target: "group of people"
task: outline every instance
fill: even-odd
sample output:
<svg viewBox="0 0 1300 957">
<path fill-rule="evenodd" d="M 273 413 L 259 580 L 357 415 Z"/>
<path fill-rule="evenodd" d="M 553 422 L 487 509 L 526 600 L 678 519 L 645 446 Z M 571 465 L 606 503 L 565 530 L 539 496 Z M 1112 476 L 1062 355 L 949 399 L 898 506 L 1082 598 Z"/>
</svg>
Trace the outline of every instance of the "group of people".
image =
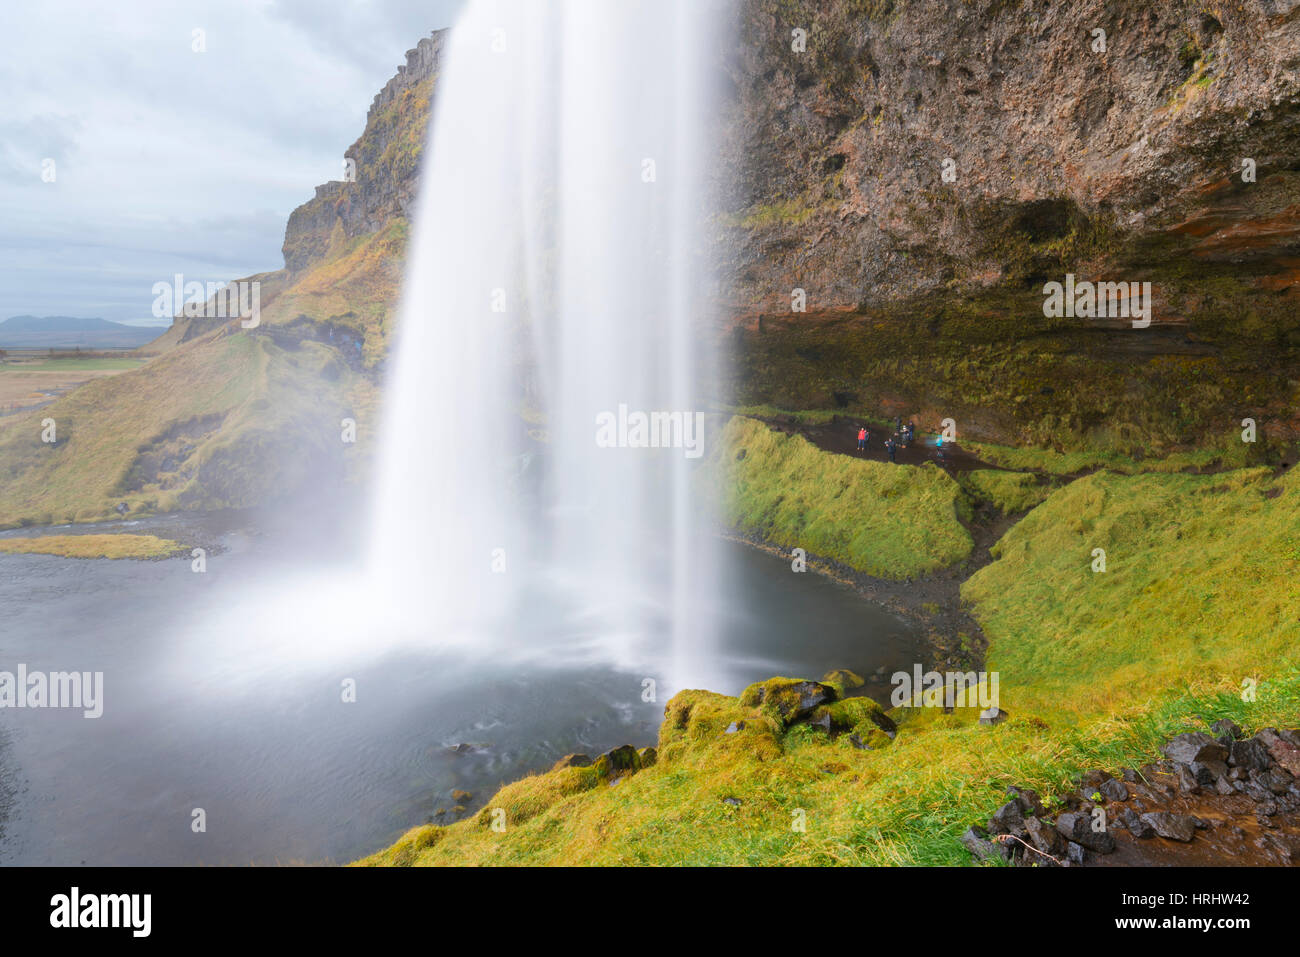
<svg viewBox="0 0 1300 957">
<path fill-rule="evenodd" d="M 895 417 L 894 432 L 885 439 L 884 447 L 890 462 L 896 462 L 896 455 L 899 448 L 906 449 L 915 437 L 915 422 L 909 421 L 905 426 L 899 417 Z M 857 435 L 857 450 L 866 451 L 869 447 L 870 433 L 865 426 L 860 426 Z M 937 456 L 941 464 L 945 461 L 942 434 L 936 440 Z"/>
</svg>

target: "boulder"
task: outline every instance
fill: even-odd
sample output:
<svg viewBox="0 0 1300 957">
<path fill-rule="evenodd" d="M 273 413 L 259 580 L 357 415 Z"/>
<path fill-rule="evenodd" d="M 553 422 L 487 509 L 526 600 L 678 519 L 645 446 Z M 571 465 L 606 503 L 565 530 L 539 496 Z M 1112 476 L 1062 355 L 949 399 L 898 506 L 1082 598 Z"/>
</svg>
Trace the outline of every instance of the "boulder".
<svg viewBox="0 0 1300 957">
<path fill-rule="evenodd" d="M 1241 738 L 1243 731 L 1235 722 L 1225 718 L 1215 721 L 1211 726 L 1211 732 L 1222 745 L 1229 746 L 1234 741 Z"/>
<path fill-rule="evenodd" d="M 1290 732 L 1280 732 L 1275 729 L 1267 728 L 1261 730 L 1256 737 L 1264 745 L 1273 761 L 1294 776 L 1300 777 L 1300 746 L 1295 742 L 1296 735 Z"/>
<path fill-rule="evenodd" d="M 1129 790 L 1126 784 L 1116 778 L 1112 778 L 1103 782 L 1098 789 L 1102 795 L 1107 801 L 1114 802 L 1123 802 L 1129 800 Z"/>
<path fill-rule="evenodd" d="M 805 722 L 808 726 L 821 729 L 829 733 L 832 727 L 832 719 L 830 709 L 824 706 L 815 709 Z"/>
<path fill-rule="evenodd" d="M 1024 815 L 1033 815 L 1041 817 L 1045 815 L 1045 809 L 1037 792 L 1031 789 L 1024 789 L 1013 786 L 1008 788 L 1007 795 L 1018 802 Z"/>
<path fill-rule="evenodd" d="M 1161 837 L 1182 842 L 1189 842 L 1193 840 L 1196 829 L 1195 819 L 1190 816 L 1168 812 L 1149 812 L 1141 816 L 1141 820 L 1147 824 Z"/>
<path fill-rule="evenodd" d="M 1068 811 L 1059 815 L 1056 821 L 1056 830 L 1065 838 L 1101 854 L 1108 854 L 1115 850 L 1115 839 L 1109 832 L 1104 830 L 1098 831 L 1093 829 L 1091 815 L 1083 811 Z"/>
<path fill-rule="evenodd" d="M 630 771 L 634 772 L 640 768 L 638 752 L 632 745 L 624 745 L 607 752 L 599 757 L 592 764 L 600 778 L 616 778 L 621 777 L 623 773 Z"/>
<path fill-rule="evenodd" d="M 578 768 L 591 766 L 592 760 L 586 753 L 573 753 L 565 756 L 558 760 L 553 766 L 551 770 L 556 770 L 573 767 Z"/>
<path fill-rule="evenodd" d="M 1012 834 L 1019 837 L 1024 835 L 1024 816 L 1018 800 L 1011 800 L 1001 807 L 989 818 L 989 830 L 996 834 Z"/>
<path fill-rule="evenodd" d="M 1048 863 L 1044 855 L 1059 859 L 1064 851 L 1064 843 L 1058 831 L 1035 816 L 1029 816 L 1024 819 L 1024 826 L 1028 843 L 1039 851 L 1041 855 L 1029 854 L 1028 858 L 1036 858 L 1038 863 Z"/>
<path fill-rule="evenodd" d="M 854 672 L 844 669 L 834 669 L 822 677 L 821 683 L 830 686 L 834 686 L 842 697 L 844 692 L 861 687 L 865 684 L 865 680 Z"/>
<path fill-rule="evenodd" d="M 1209 786 L 1214 784 L 1219 778 L 1227 776 L 1228 768 L 1224 761 L 1215 759 L 1208 759 L 1204 761 L 1196 761 L 1189 765 L 1189 770 L 1200 785 Z"/>
<path fill-rule="evenodd" d="M 776 720 L 784 727 L 811 715 L 815 710 L 836 700 L 836 694 L 833 688 L 814 681 L 777 677 L 748 686 L 740 695 L 740 703 L 747 707 L 754 707 Z"/>
<path fill-rule="evenodd" d="M 996 858 L 1005 858 L 1005 852 L 1003 848 L 988 839 L 988 834 L 984 829 L 977 826 L 973 826 L 960 836 L 960 843 L 980 862 Z"/>
<path fill-rule="evenodd" d="M 453 789 L 452 794 L 453 801 L 459 805 L 464 805 L 470 802 L 473 798 L 473 793 L 459 789 Z"/>
<path fill-rule="evenodd" d="M 1165 744 L 1161 750 L 1170 760 L 1180 765 L 1190 765 L 1194 762 L 1210 760 L 1224 760 L 1229 754 L 1224 746 L 1209 735 L 1201 732 L 1191 732 L 1178 735 Z"/>
<path fill-rule="evenodd" d="M 1272 761 L 1267 748 L 1256 738 L 1251 738 L 1245 740 L 1235 741 L 1230 745 L 1229 754 L 1227 761 L 1232 767 L 1245 769 L 1266 770 L 1270 767 Z"/>
<path fill-rule="evenodd" d="M 1135 838 L 1144 839 L 1155 836 L 1154 828 L 1133 810 L 1125 807 L 1119 816 L 1119 821 Z"/>
<path fill-rule="evenodd" d="M 990 708 L 988 711 L 982 712 L 979 718 L 979 724 L 989 726 L 998 724 L 1006 720 L 1009 715 L 1007 712 L 999 708 Z"/>
</svg>

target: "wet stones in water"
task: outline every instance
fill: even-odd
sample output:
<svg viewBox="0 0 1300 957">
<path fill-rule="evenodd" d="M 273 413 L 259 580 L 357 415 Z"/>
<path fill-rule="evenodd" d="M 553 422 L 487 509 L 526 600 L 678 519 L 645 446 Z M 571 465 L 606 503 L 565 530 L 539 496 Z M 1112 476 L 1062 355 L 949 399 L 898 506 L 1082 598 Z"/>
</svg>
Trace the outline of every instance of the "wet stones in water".
<svg viewBox="0 0 1300 957">
<path fill-rule="evenodd" d="M 456 804 L 461 805 L 468 804 L 473 798 L 473 793 L 459 789 L 452 790 L 452 797 Z"/>
</svg>

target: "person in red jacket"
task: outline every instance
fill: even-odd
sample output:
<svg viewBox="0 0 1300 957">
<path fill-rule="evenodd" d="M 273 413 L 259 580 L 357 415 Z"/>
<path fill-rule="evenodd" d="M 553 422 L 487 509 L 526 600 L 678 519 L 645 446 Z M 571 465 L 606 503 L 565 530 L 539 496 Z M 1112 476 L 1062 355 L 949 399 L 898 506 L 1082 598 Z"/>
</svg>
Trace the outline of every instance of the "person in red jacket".
<svg viewBox="0 0 1300 957">
<path fill-rule="evenodd" d="M 865 427 L 860 427 L 857 437 L 857 450 L 863 450 L 867 447 L 868 434 Z"/>
</svg>

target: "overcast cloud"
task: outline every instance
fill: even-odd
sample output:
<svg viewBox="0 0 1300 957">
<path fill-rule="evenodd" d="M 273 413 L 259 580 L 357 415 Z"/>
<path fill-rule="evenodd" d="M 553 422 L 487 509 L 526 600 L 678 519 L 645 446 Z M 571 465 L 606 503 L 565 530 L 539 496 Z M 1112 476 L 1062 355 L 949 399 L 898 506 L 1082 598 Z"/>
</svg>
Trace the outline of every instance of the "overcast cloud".
<svg viewBox="0 0 1300 957">
<path fill-rule="evenodd" d="M 0 5 L 0 32 L 6 47 L 0 70 L 0 319 L 19 314 L 96 316 L 117 320 L 149 319 L 153 284 L 180 272 L 189 280 L 224 281 L 282 266 L 283 225 L 293 208 L 313 197 L 315 185 L 341 176 L 343 151 L 360 135 L 371 100 L 422 35 L 451 24 L 465 0 L 129 0 L 46 0 Z M 193 52 L 195 29 L 203 29 L 206 52 Z M 53 160 L 54 182 L 42 181 L 43 163 Z"/>
</svg>

